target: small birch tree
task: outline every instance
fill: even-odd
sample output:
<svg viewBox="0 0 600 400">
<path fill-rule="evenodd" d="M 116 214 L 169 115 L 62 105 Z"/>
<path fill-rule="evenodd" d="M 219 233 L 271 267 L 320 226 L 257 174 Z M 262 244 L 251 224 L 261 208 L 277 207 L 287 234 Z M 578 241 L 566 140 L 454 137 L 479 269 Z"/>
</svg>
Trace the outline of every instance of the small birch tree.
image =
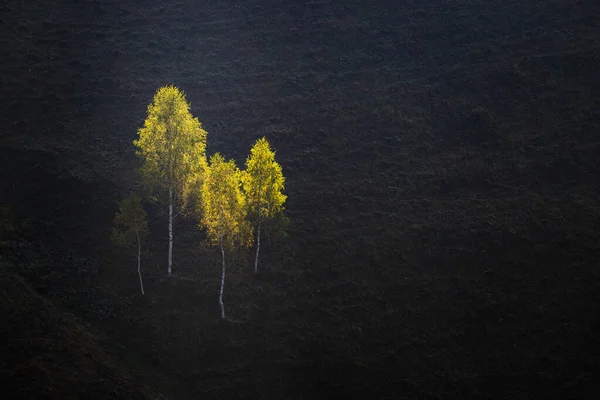
<svg viewBox="0 0 600 400">
<path fill-rule="evenodd" d="M 123 200 L 115 217 L 113 229 L 111 235 L 111 240 L 115 243 L 123 246 L 129 249 L 137 258 L 137 270 L 139 278 L 140 287 L 142 295 L 145 295 L 141 270 L 141 254 L 142 246 L 148 234 L 147 219 L 147 215 L 142 204 L 141 198 L 135 195 L 131 195 Z"/>
<path fill-rule="evenodd" d="M 256 252 L 255 256 L 254 273 L 258 272 L 258 263 L 260 247 L 261 231 L 261 226 L 266 219 L 273 218 L 279 215 L 283 212 L 283 205 L 288 197 L 282 193 L 284 186 L 284 179 L 281 167 L 275 160 L 275 155 L 265 137 L 257 140 L 251 149 L 250 154 L 246 161 L 246 169 L 242 175 L 243 188 L 246 195 L 248 211 L 253 223 L 256 234 Z"/>
<path fill-rule="evenodd" d="M 190 106 L 185 97 L 184 93 L 174 86 L 166 86 L 158 89 L 152 103 L 148 106 L 147 117 L 142 128 L 138 129 L 138 138 L 133 143 L 137 149 L 137 154 L 141 159 L 143 164 L 140 170 L 142 179 L 153 198 L 167 205 L 168 209 L 168 261 L 167 272 L 170 277 L 172 270 L 173 236 L 173 221 L 188 209 L 191 193 L 199 192 L 203 171 L 206 166 L 206 156 L 205 151 L 207 134 L 198 120 L 190 114 Z"/>
<path fill-rule="evenodd" d="M 219 247 L 222 258 L 221 284 L 219 294 L 219 301 L 221 312 L 221 318 L 225 319 L 225 309 L 223 299 L 226 269 L 225 256 L 225 251 L 231 251 L 235 245 L 250 245 L 252 240 L 250 227 L 246 217 L 246 207 L 244 195 L 241 190 L 240 173 L 233 160 L 225 161 L 220 154 L 216 153 L 211 158 L 203 183 L 201 193 L 201 220 L 200 225 L 206 229 L 208 238 L 212 245 Z"/>
</svg>

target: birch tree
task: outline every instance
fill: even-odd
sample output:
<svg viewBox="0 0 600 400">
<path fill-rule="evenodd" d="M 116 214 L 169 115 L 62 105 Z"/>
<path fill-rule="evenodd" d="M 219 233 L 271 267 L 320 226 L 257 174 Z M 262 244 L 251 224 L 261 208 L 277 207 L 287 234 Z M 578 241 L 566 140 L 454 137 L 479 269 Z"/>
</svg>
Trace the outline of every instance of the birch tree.
<svg viewBox="0 0 600 400">
<path fill-rule="evenodd" d="M 246 218 L 246 207 L 244 195 L 241 189 L 240 172 L 233 160 L 225 161 L 220 154 L 216 153 L 211 158 L 203 183 L 201 193 L 201 227 L 206 228 L 208 238 L 211 244 L 220 248 L 222 261 L 221 282 L 219 294 L 219 301 L 221 312 L 221 318 L 225 319 L 225 309 L 223 299 L 226 269 L 226 251 L 231 251 L 235 245 L 250 245 L 252 240 L 251 230 Z"/>
<path fill-rule="evenodd" d="M 257 140 L 251 150 L 246 162 L 246 169 L 243 174 L 242 178 L 244 191 L 246 195 L 249 215 L 251 216 L 256 234 L 256 248 L 254 268 L 254 273 L 258 272 L 258 263 L 261 239 L 261 228 L 265 220 L 276 216 L 282 213 L 284 204 L 287 198 L 282 192 L 284 188 L 284 179 L 281 167 L 275 160 L 275 155 L 265 137 Z"/>
<path fill-rule="evenodd" d="M 172 272 L 173 236 L 173 221 L 180 215 L 189 209 L 191 194 L 199 191 L 203 172 L 206 166 L 206 132 L 197 118 L 193 117 L 190 112 L 190 106 L 183 93 L 176 86 L 165 86 L 158 89 L 147 111 L 147 116 L 142 127 L 138 131 L 138 137 L 133 143 L 137 149 L 137 154 L 142 160 L 140 171 L 143 180 L 153 199 L 168 205 L 168 260 L 167 273 L 170 277 Z"/>
<path fill-rule="evenodd" d="M 142 204 L 141 198 L 135 195 L 131 195 L 123 200 L 115 217 L 113 229 L 111 235 L 112 241 L 129 249 L 137 257 L 137 270 L 139 278 L 140 287 L 142 295 L 145 295 L 141 270 L 141 254 L 142 246 L 148 234 L 147 221 L 147 215 Z"/>
</svg>

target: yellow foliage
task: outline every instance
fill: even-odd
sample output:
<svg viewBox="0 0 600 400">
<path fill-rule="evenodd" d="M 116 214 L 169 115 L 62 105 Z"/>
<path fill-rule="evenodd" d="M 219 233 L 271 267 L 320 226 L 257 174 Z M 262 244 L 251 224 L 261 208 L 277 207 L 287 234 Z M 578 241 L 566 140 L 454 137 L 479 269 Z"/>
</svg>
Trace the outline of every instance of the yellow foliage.
<svg viewBox="0 0 600 400">
<path fill-rule="evenodd" d="M 171 187 L 176 199 L 179 198 L 181 206 L 185 206 L 192 187 L 198 187 L 203 172 L 206 166 L 206 157 L 205 152 L 207 132 L 203 129 L 199 120 L 191 115 L 190 106 L 185 97 L 184 93 L 174 86 L 165 86 L 158 89 L 152 102 L 148 107 L 147 116 L 143 126 L 138 131 L 138 139 L 133 142 L 137 149 L 137 154 L 143 161 L 141 172 L 145 182 L 150 189 L 164 191 Z"/>
<path fill-rule="evenodd" d="M 271 217 L 275 215 L 283 210 L 283 205 L 288 197 L 282 193 L 284 186 L 284 179 L 281 167 L 275 160 L 275 155 L 265 137 L 257 140 L 252 148 L 249 156 L 246 161 L 246 171 L 244 171 L 242 179 L 244 191 L 246 194 L 249 210 L 253 216 L 259 220 Z"/>
<path fill-rule="evenodd" d="M 217 153 L 210 157 L 210 162 L 206 172 L 201 191 L 201 202 L 202 212 L 201 225 L 206 228 L 209 239 L 212 244 L 231 248 L 235 243 L 248 246 L 252 244 L 252 238 L 250 226 L 246 218 L 246 200 L 241 188 L 241 174 L 233 160 L 225 161 L 221 154 Z"/>
</svg>

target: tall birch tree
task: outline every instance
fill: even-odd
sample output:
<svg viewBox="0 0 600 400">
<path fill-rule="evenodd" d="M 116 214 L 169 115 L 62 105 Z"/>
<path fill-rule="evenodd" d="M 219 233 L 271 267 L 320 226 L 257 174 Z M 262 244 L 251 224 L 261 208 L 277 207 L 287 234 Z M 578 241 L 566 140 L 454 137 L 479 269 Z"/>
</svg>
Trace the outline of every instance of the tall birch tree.
<svg viewBox="0 0 600 400">
<path fill-rule="evenodd" d="M 137 257 L 137 270 L 139 278 L 140 287 L 142 295 L 145 295 L 141 269 L 141 256 L 142 246 L 148 234 L 147 221 L 147 215 L 142 204 L 141 198 L 135 195 L 131 195 L 123 200 L 115 217 L 113 229 L 111 233 L 111 240 L 115 243 L 119 244 L 129 249 Z"/>
<path fill-rule="evenodd" d="M 158 89 L 147 111 L 147 116 L 142 127 L 138 131 L 138 137 L 133 143 L 137 149 L 137 154 L 142 160 L 140 171 L 142 178 L 153 199 L 167 205 L 168 211 L 168 261 L 167 272 L 170 277 L 172 272 L 173 236 L 173 221 L 188 209 L 191 194 L 199 190 L 203 172 L 206 166 L 206 156 L 205 152 L 207 132 L 203 129 L 199 120 L 191 115 L 190 106 L 185 97 L 184 93 L 174 86 L 165 86 Z"/>
<path fill-rule="evenodd" d="M 220 248 L 222 259 L 221 284 L 219 294 L 219 301 L 221 312 L 221 318 L 225 319 L 225 309 L 223 299 L 226 269 L 226 251 L 230 252 L 235 245 L 250 245 L 252 240 L 251 230 L 246 217 L 246 205 L 245 198 L 241 189 L 240 172 L 233 160 L 227 161 L 217 152 L 210 159 L 201 191 L 201 216 L 200 226 L 206 228 L 208 238 L 211 244 Z"/>
<path fill-rule="evenodd" d="M 254 273 L 258 272 L 258 263 L 261 239 L 261 227 L 266 219 L 273 218 L 283 211 L 283 205 L 288 197 L 282 193 L 284 186 L 284 179 L 281 167 L 275 160 L 275 152 L 272 151 L 265 137 L 257 140 L 251 149 L 250 154 L 246 160 L 246 169 L 242 175 L 243 188 L 246 195 L 248 211 L 253 223 L 253 227 L 256 233 L 256 248 L 254 268 Z"/>
</svg>

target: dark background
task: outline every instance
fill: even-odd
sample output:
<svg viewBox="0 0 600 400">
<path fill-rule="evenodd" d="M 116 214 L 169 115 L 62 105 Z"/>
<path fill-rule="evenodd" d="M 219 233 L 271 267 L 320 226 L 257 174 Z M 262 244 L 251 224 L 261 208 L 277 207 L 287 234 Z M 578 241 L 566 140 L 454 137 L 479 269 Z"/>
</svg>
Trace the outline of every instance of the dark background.
<svg viewBox="0 0 600 400">
<path fill-rule="evenodd" d="M 0 4 L 0 203 L 3 207 L 0 233 L 1 383 L 7 396 L 62 398 L 474 398 L 593 398 L 600 393 L 600 241 L 600 27 L 600 3 L 593 1 L 473 1 L 467 0 L 397 1 L 69 1 L 52 0 L 40 2 L 11 1 Z M 208 154 L 219 151 L 242 165 L 256 137 L 268 137 L 286 176 L 288 239 L 266 241 L 259 275 L 251 274 L 251 258 L 240 253 L 226 280 L 225 301 L 233 321 L 221 322 L 218 314 L 219 254 L 201 245 L 204 238 L 192 220 L 181 220 L 175 230 L 174 277 L 166 279 L 166 220 L 155 206 L 148 206 L 152 234 L 144 264 L 147 296 L 140 296 L 133 258 L 107 241 L 117 202 L 136 186 L 137 161 L 132 144 L 157 87 L 173 83 L 183 90 L 208 134 Z"/>
</svg>

